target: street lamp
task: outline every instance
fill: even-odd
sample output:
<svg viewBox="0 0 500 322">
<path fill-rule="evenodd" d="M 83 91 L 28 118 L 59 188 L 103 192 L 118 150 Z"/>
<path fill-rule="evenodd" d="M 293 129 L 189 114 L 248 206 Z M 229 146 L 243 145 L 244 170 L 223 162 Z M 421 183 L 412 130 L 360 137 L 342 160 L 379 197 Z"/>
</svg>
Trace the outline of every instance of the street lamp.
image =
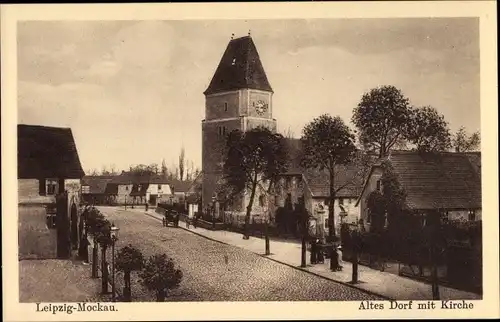
<svg viewBox="0 0 500 322">
<path fill-rule="evenodd" d="M 212 198 L 212 227 L 215 228 L 215 217 L 216 201 L 216 197 L 215 194 Z"/>
<path fill-rule="evenodd" d="M 119 228 L 114 225 L 114 222 L 111 227 L 110 232 L 112 244 L 112 270 L 113 268 L 112 275 L 112 301 L 115 302 L 116 300 L 115 276 L 115 243 L 118 239 L 117 235 L 119 230 Z"/>
</svg>

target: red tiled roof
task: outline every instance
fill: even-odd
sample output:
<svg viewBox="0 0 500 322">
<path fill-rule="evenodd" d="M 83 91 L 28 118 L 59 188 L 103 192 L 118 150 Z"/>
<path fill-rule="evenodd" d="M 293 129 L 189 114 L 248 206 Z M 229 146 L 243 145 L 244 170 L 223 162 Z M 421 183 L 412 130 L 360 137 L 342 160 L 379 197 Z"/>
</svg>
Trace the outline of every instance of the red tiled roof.
<svg viewBox="0 0 500 322">
<path fill-rule="evenodd" d="M 224 53 L 212 79 L 204 94 L 208 95 L 219 92 L 246 88 L 270 91 L 272 90 L 266 75 L 258 53 L 254 43 L 250 36 L 234 39 L 230 41 Z"/>
<path fill-rule="evenodd" d="M 414 209 L 434 209 L 438 208 L 449 209 L 462 209 L 481 208 L 481 181 L 470 159 L 466 154 L 460 153 L 420 154 L 415 152 L 395 152 L 390 155 L 390 160 L 396 174 L 401 184 L 406 191 L 408 205 Z"/>
<path fill-rule="evenodd" d="M 18 144 L 18 179 L 47 178 L 64 178 L 81 179 L 85 175 L 81 165 L 71 128 L 62 128 L 20 124 L 17 128 Z"/>
</svg>

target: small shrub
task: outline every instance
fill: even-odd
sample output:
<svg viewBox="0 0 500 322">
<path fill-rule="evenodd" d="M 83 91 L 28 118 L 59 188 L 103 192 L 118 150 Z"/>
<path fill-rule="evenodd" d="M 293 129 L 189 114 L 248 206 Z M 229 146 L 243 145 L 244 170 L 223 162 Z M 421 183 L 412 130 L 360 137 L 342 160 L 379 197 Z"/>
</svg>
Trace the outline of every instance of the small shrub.
<svg viewBox="0 0 500 322">
<path fill-rule="evenodd" d="M 183 274 L 181 270 L 175 268 L 175 264 L 173 260 L 165 254 L 157 254 L 150 257 L 145 264 L 144 268 L 140 275 L 143 284 L 147 289 L 156 293 L 156 298 L 158 302 L 163 302 L 169 291 L 178 287 L 183 277 Z"/>
</svg>

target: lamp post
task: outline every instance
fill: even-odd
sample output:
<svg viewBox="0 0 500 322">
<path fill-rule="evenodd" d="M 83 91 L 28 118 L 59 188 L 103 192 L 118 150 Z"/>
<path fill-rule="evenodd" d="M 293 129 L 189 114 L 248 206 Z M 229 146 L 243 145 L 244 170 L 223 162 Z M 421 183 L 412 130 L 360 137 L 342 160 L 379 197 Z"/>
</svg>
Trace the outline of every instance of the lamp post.
<svg viewBox="0 0 500 322">
<path fill-rule="evenodd" d="M 119 228 L 114 225 L 114 223 L 113 223 L 110 230 L 112 245 L 112 301 L 115 302 L 116 300 L 116 296 L 115 277 L 115 243 L 118 239 L 117 234 L 118 234 Z"/>
<path fill-rule="evenodd" d="M 212 198 L 212 227 L 215 228 L 215 217 L 216 201 L 216 197 L 215 194 Z"/>
</svg>

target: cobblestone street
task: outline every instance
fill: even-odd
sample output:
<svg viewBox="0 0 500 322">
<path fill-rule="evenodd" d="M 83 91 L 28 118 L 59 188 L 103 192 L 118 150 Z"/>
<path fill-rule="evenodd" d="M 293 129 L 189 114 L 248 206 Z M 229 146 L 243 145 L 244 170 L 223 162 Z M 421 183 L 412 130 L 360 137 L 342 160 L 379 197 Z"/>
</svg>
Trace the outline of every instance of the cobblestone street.
<svg viewBox="0 0 500 322">
<path fill-rule="evenodd" d="M 268 301 L 349 300 L 378 299 L 373 296 L 358 290 L 314 276 L 264 258 L 245 250 L 215 242 L 183 230 L 170 227 L 162 227 L 161 222 L 145 215 L 121 209 L 103 207 L 101 211 L 120 228 L 119 239 L 116 246 L 117 250 L 130 243 L 139 248 L 146 257 L 156 253 L 165 253 L 174 259 L 185 275 L 180 287 L 171 292 L 168 300 L 173 301 Z M 135 301 L 151 301 L 155 299 L 152 294 L 143 289 L 134 273 L 132 293 Z M 121 275 L 117 275 L 117 285 L 121 285 Z"/>
</svg>

